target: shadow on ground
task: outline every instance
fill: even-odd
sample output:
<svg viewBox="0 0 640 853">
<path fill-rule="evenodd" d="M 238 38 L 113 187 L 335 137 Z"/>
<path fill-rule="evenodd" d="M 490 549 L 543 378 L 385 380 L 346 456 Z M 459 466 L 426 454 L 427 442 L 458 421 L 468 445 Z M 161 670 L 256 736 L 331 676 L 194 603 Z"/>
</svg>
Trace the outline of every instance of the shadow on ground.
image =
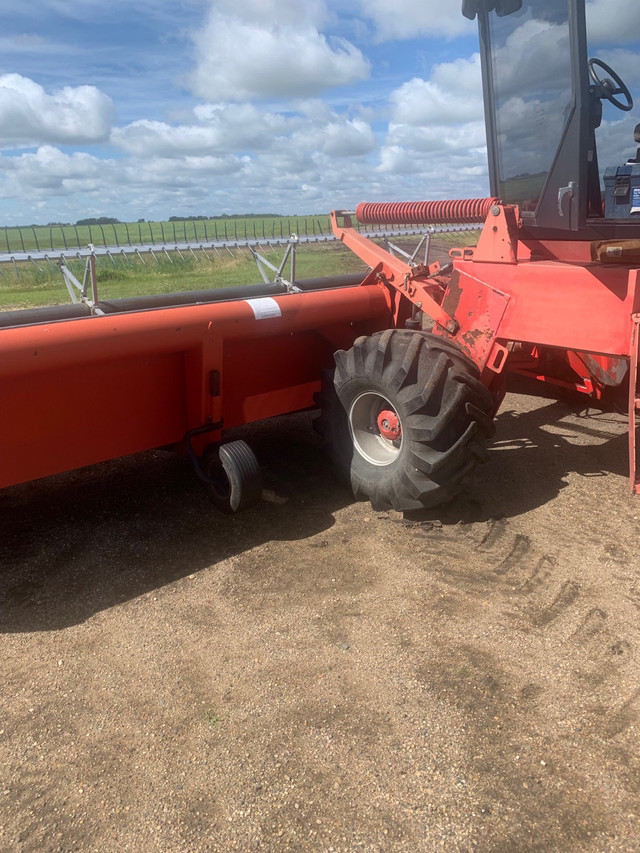
<svg viewBox="0 0 640 853">
<path fill-rule="evenodd" d="M 211 505 L 185 458 L 151 452 L 3 490 L 0 495 L 0 632 L 55 630 L 82 622 L 94 614 L 269 541 L 293 541 L 311 537 L 333 526 L 335 513 L 353 501 L 349 493 L 334 482 L 312 427 L 311 412 L 254 425 L 241 433 L 253 447 L 264 470 L 265 491 L 260 505 L 236 516 L 222 516 Z M 621 434 L 621 415 L 585 411 L 577 418 L 577 407 L 557 400 L 534 400 L 529 411 L 507 404 L 497 419 L 497 430 L 489 464 L 479 470 L 472 485 L 450 505 L 421 515 L 448 523 L 517 516 L 554 498 L 566 484 L 565 477 L 573 471 L 587 477 L 626 473 L 626 434 Z"/>
<path fill-rule="evenodd" d="M 496 432 L 490 447 L 488 464 L 478 467 L 471 485 L 446 506 L 411 514 L 410 518 L 416 520 L 437 520 L 446 523 L 486 521 L 492 518 L 519 516 L 552 500 L 568 485 L 567 481 L 570 474 L 591 478 L 604 478 L 610 475 L 628 477 L 628 439 L 626 415 L 587 406 L 579 399 L 562 400 L 552 396 L 528 396 L 539 388 L 541 384 L 517 380 L 496 418 Z M 621 491 L 626 489 L 626 482 L 620 482 Z"/>
<path fill-rule="evenodd" d="M 213 507 L 186 459 L 161 452 L 145 453 L 4 490 L 0 495 L 0 632 L 56 630 L 82 621 L 99 611 L 152 590 L 271 540 L 296 540 L 310 537 L 334 525 L 333 513 L 351 501 L 349 493 L 332 480 L 307 415 L 279 419 L 244 432 L 262 464 L 265 487 L 261 504 L 238 515 L 224 516 Z"/>
</svg>

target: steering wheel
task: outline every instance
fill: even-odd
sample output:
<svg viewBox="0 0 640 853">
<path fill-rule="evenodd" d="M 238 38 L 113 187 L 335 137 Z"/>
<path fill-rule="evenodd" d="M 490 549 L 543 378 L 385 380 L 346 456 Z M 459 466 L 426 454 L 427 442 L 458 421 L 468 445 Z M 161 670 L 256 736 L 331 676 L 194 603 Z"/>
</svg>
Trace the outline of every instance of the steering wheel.
<svg viewBox="0 0 640 853">
<path fill-rule="evenodd" d="M 594 83 L 600 88 L 601 96 L 610 101 L 614 106 L 623 111 L 630 111 L 633 107 L 633 99 L 627 86 L 616 72 L 609 66 L 599 59 L 595 58 L 591 58 L 588 62 L 588 66 L 589 74 Z M 599 77 L 594 67 L 600 68 L 613 79 L 603 78 Z M 615 95 L 623 95 L 625 99 L 626 104 L 616 98 Z M 614 88 L 614 81 L 617 86 L 619 88 Z"/>
</svg>

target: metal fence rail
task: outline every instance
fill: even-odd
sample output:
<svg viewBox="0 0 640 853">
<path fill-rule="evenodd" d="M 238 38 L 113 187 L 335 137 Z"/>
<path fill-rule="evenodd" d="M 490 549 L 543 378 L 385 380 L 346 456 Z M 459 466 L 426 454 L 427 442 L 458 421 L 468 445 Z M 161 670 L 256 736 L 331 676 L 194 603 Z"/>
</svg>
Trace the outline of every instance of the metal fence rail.
<svg viewBox="0 0 640 853">
<path fill-rule="evenodd" d="M 292 235 L 299 244 L 327 243 L 336 242 L 337 238 L 331 232 L 325 233 L 287 235 L 273 238 L 238 238 L 204 241 L 187 241 L 101 245 L 90 244 L 52 249 L 40 249 L 33 251 L 18 251 L 0 252 L 0 264 L 32 263 L 38 267 L 38 260 L 54 264 L 75 259 L 83 259 L 91 255 L 109 258 L 114 262 L 118 258 L 136 258 L 144 263 L 148 259 L 156 261 L 163 258 L 171 260 L 171 254 L 189 255 L 195 258 L 201 253 L 208 257 L 207 252 L 218 253 L 222 250 L 243 249 L 280 250 L 291 242 Z M 481 228 L 481 224 L 449 225 L 440 225 L 399 227 L 383 226 L 361 228 L 370 237 L 385 239 L 392 237 L 405 237 L 475 230 Z"/>
</svg>

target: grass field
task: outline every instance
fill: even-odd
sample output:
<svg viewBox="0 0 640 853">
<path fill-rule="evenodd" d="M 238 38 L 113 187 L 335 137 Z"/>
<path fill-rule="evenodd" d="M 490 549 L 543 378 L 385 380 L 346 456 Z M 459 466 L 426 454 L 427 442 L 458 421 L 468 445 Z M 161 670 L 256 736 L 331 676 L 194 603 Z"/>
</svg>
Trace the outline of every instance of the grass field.
<svg viewBox="0 0 640 853">
<path fill-rule="evenodd" d="M 215 256 L 199 253 L 198 258 L 173 253 L 169 256 L 157 255 L 157 262 L 150 259 L 144 264 L 139 260 L 116 257 L 113 261 L 103 257 L 98 259 L 97 278 L 100 299 L 111 299 L 128 296 L 190 291 L 259 283 L 263 280 L 251 253 L 245 249 L 233 249 L 233 253 L 225 251 Z M 14 265 L 7 264 L 0 266 L 0 310 L 18 309 L 68 303 L 70 299 L 58 266 L 45 264 L 39 270 L 31 263 Z M 321 244 L 306 244 L 298 249 L 296 256 L 296 278 L 301 279 L 364 270 L 364 266 L 360 259 L 339 243 Z M 84 261 L 70 261 L 69 266 L 78 280 L 82 281 Z M 279 266 L 283 255 L 283 251 L 262 254 L 275 266 Z M 287 278 L 290 270 L 288 263 L 282 274 Z"/>
<path fill-rule="evenodd" d="M 191 254 L 171 252 L 146 255 L 144 261 L 135 256 L 97 257 L 98 296 L 104 300 L 122 297 L 220 288 L 259 283 L 263 280 L 249 249 L 235 247 Z M 0 311 L 69 303 L 70 299 L 60 271 L 54 263 L 39 261 L 40 268 L 29 262 L 0 264 Z M 364 263 L 341 242 L 299 243 L 296 252 L 296 279 L 300 279 L 365 271 Z M 478 231 L 462 231 L 435 235 L 431 242 L 430 260 L 446 261 L 451 246 L 469 246 L 477 241 Z M 68 260 L 68 265 L 78 280 L 83 280 L 84 260 Z M 282 248 L 276 251 L 261 253 L 278 268 L 285 252 Z M 406 251 L 410 251 L 418 242 L 418 236 L 404 241 Z M 288 262 L 282 274 L 289 278 L 290 268 Z"/>
<path fill-rule="evenodd" d="M 86 247 L 89 243 L 98 246 L 125 246 L 145 244 L 172 244 L 184 242 L 205 243 L 224 240 L 265 239 L 286 238 L 293 233 L 300 235 L 313 235 L 328 234 L 331 230 L 328 216 L 324 214 L 304 217 L 254 217 L 180 221 L 144 222 L 90 225 L 65 225 L 10 227 L 0 227 L 0 253 L 17 253 Z"/>
</svg>

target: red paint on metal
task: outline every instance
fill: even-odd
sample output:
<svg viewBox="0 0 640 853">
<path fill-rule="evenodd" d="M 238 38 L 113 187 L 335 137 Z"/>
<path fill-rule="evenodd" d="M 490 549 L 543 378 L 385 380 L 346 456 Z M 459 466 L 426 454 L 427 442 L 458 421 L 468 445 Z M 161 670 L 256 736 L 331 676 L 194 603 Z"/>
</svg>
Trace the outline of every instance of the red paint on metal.
<svg viewBox="0 0 640 853">
<path fill-rule="evenodd" d="M 517 208 L 510 206 L 493 205 L 490 209 L 488 216 L 476 247 L 473 252 L 473 259 L 477 261 L 485 261 L 493 263 L 505 263 L 516 264 L 518 252 L 518 213 Z"/>
<path fill-rule="evenodd" d="M 493 206 L 499 204 L 499 200 L 495 198 L 485 198 L 481 199 L 468 199 L 433 201 L 382 203 L 361 203 L 357 208 L 355 214 L 358 221 L 362 223 L 407 224 L 451 223 L 465 223 L 482 222 L 487 216 Z"/>
<path fill-rule="evenodd" d="M 335 350 L 350 347 L 356 337 L 388 327 L 392 322 L 386 295 L 379 286 L 344 288 L 285 295 L 266 300 L 243 300 L 80 319 L 0 330 L 0 449 L 0 488 L 142 450 L 180 442 L 187 430 L 223 419 L 225 428 L 313 406 L 313 394 L 320 389 L 321 369 L 331 367 Z M 219 431 L 193 441 L 195 446 L 220 438 Z M 212 370 L 220 372 L 220 384 L 211 381 Z"/>
<path fill-rule="evenodd" d="M 391 410 L 383 410 L 378 416 L 377 423 L 380 434 L 383 438 L 390 440 L 399 440 L 401 437 L 401 425 L 396 413 Z"/>
<path fill-rule="evenodd" d="M 443 307 L 447 314 L 455 315 L 456 327 L 452 333 L 445 328 L 433 329 L 443 336 L 455 342 L 462 351 L 466 355 L 482 370 L 486 365 L 493 369 L 490 359 L 496 337 L 501 336 L 500 329 L 503 317 L 510 299 L 509 295 L 470 275 L 454 271 L 451 280 L 451 285 L 444 298 Z M 498 365 L 496 372 L 500 371 L 504 365 Z"/>
<path fill-rule="evenodd" d="M 433 267 L 412 266 L 387 251 L 364 235 L 356 231 L 352 225 L 350 216 L 335 211 L 331 213 L 332 227 L 335 235 L 367 264 L 372 270 L 365 280 L 366 284 L 376 282 L 388 288 L 389 305 L 394 315 L 394 320 L 397 326 L 401 312 L 401 301 L 398 295 L 405 296 L 408 300 L 436 322 L 446 328 L 453 320 L 441 307 L 442 296 L 444 292 L 442 285 L 437 281 L 431 281 L 426 277 L 440 269 L 439 263 Z M 338 223 L 338 215 L 343 218 L 345 224 Z"/>
<path fill-rule="evenodd" d="M 640 317 L 640 270 L 590 261 L 588 244 L 546 241 L 519 243 L 517 209 L 484 200 L 359 206 L 357 215 L 371 221 L 472 221 L 485 214 L 487 218 L 476 248 L 452 251 L 453 273 L 443 277 L 438 264 L 415 264 L 396 257 L 353 228 L 348 214 L 332 213 L 333 232 L 371 268 L 361 286 L 84 318 L 0 330 L 0 409 L 1 487 L 146 449 L 180 442 L 187 431 L 221 421 L 226 428 L 312 406 L 323 368 L 331 367 L 335 350 L 348 349 L 357 337 L 403 324 L 412 305 L 433 321 L 433 332 L 455 343 L 480 369 L 483 382 L 491 389 L 503 389 L 504 379 L 497 374 L 512 370 L 599 395 L 604 384 L 617 385 L 630 358 L 629 449 L 632 490 L 640 494 L 640 480 L 636 472 L 636 435 Z M 557 348 L 582 383 L 571 386 L 571 375 L 546 376 L 544 348 Z M 391 441 L 401 437 L 401 427 L 393 410 L 382 412 L 377 422 L 380 434 Z M 196 449 L 222 435 L 219 430 L 193 440 Z"/>
<path fill-rule="evenodd" d="M 640 478 L 638 474 L 636 443 L 637 414 L 639 409 L 638 389 L 638 360 L 640 353 L 640 314 L 634 313 L 631 318 L 630 367 L 628 408 L 629 428 L 628 432 L 629 454 L 629 481 L 632 494 L 640 494 Z"/>
<path fill-rule="evenodd" d="M 460 274 L 460 287 L 465 290 L 472 281 L 474 290 L 480 287 L 497 291 L 508 296 L 508 305 L 495 336 L 501 340 L 520 341 L 572 350 L 616 356 L 629 356 L 630 315 L 639 309 L 638 271 L 595 264 L 572 264 L 555 261 L 520 262 L 516 266 L 486 262 L 455 260 L 454 267 Z"/>
</svg>

